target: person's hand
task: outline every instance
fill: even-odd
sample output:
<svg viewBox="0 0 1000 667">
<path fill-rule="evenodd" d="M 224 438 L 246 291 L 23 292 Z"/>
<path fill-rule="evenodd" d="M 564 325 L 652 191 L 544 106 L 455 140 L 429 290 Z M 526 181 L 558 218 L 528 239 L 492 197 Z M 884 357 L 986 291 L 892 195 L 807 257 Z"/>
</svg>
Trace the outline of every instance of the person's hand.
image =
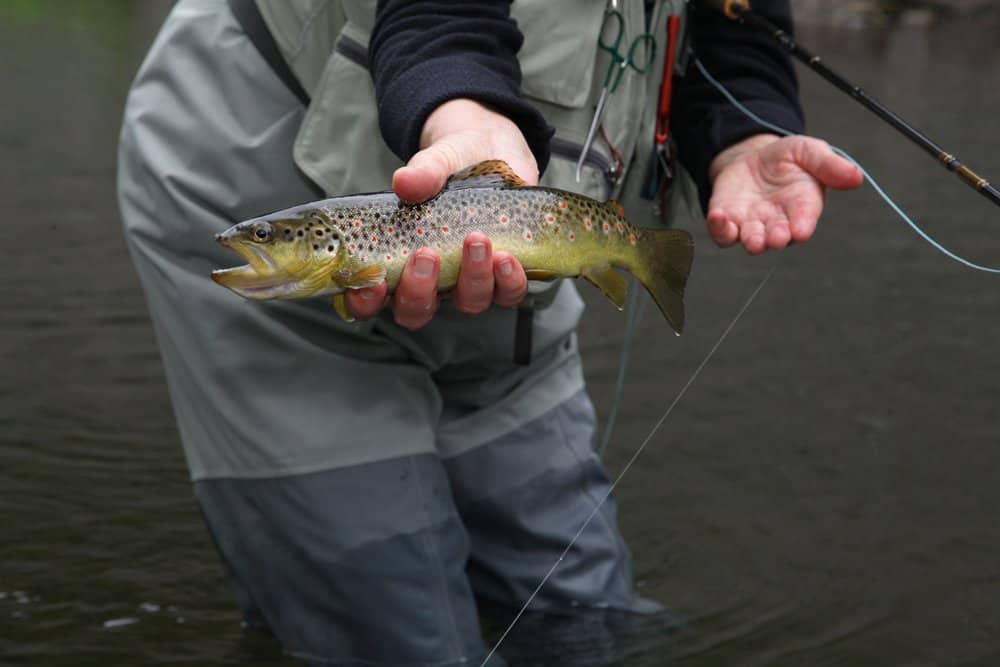
<svg viewBox="0 0 1000 667">
<path fill-rule="evenodd" d="M 709 233 L 719 247 L 728 247 L 740 241 L 749 254 L 760 254 L 769 249 L 782 249 L 792 242 L 801 243 L 812 237 L 823 208 L 825 187 L 842 190 L 857 188 L 863 182 L 863 175 L 853 164 L 833 152 L 824 141 L 804 136 L 779 137 L 768 134 L 754 136 L 730 147 L 716 156 L 709 169 L 713 188 L 707 219 Z"/>
<path fill-rule="evenodd" d="M 538 169 L 535 159 L 518 127 L 509 119 L 472 100 L 456 99 L 442 104 L 428 116 L 421 134 L 421 150 L 394 173 L 392 187 L 399 198 L 412 204 L 435 196 L 454 172 L 483 160 L 498 159 L 506 161 L 517 175 L 529 185 L 538 185 Z M 481 232 L 472 232 L 465 238 L 461 268 L 453 296 L 457 309 L 471 315 L 481 313 L 493 303 L 506 307 L 513 307 L 522 301 L 527 291 L 527 280 L 521 264 L 508 252 L 493 253 L 489 238 Z M 437 283 L 440 271 L 440 258 L 432 248 L 425 247 L 412 254 L 402 274 L 393 298 L 393 310 L 396 323 L 411 329 L 419 329 L 431 320 L 438 306 Z M 378 287 L 347 291 L 347 305 L 355 318 L 366 319 L 375 316 L 385 304 L 387 289 L 384 284 Z"/>
</svg>

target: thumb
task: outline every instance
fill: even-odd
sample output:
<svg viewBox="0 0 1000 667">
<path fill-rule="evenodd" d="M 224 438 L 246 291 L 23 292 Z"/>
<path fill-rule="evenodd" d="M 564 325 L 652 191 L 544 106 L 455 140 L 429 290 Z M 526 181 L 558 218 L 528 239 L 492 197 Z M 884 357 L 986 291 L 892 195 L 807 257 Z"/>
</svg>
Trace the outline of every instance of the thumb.
<svg viewBox="0 0 1000 667">
<path fill-rule="evenodd" d="M 399 198 L 410 203 L 416 203 L 427 200 L 440 192 L 448 177 L 468 164 L 470 159 L 474 161 L 474 156 L 466 156 L 451 143 L 447 141 L 440 141 L 429 146 L 413 155 L 406 166 L 397 169 L 393 176 L 392 187 Z"/>
<path fill-rule="evenodd" d="M 838 190 L 848 190 L 860 186 L 863 181 L 863 175 L 856 165 L 835 153 L 827 143 L 821 140 L 808 137 L 797 137 L 798 144 L 793 151 L 795 161 L 823 185 Z"/>
</svg>

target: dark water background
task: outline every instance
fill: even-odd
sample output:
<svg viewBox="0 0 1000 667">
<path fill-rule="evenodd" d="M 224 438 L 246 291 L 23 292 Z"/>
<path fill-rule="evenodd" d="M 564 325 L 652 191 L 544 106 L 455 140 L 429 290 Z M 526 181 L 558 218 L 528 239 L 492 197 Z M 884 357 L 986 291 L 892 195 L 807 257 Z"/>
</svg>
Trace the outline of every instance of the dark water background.
<svg viewBox="0 0 1000 667">
<path fill-rule="evenodd" d="M 967 270 L 931 250 L 867 190 L 833 196 L 815 242 L 761 259 L 714 249 L 698 228 L 699 252 L 690 288 L 688 332 L 676 340 L 652 314 L 642 322 L 608 465 L 619 471 L 763 276 L 773 267 L 775 275 L 619 486 L 621 519 L 645 594 L 667 603 L 685 620 L 677 633 L 632 628 L 613 645 L 524 628 L 514 664 L 584 664 L 709 666 L 900 665 L 1000 665 L 1000 388 L 1000 278 Z M 0 194 L 3 214 L 0 286 L 0 665 L 288 665 L 268 638 L 244 634 L 190 492 L 152 332 L 120 233 L 114 198 L 115 143 L 126 87 L 170 3 L 116 0 L 82 3 L 7 1 L 0 8 Z M 999 13 L 991 11 L 861 29 L 803 26 L 801 40 L 988 177 L 1000 178 L 997 113 L 1000 105 Z M 942 242 L 980 262 L 1000 266 L 1000 213 L 808 71 L 801 78 L 812 130 L 853 153 Z M 624 318 L 584 287 L 592 307 L 581 333 L 593 396 L 603 415 L 610 403 Z"/>
</svg>

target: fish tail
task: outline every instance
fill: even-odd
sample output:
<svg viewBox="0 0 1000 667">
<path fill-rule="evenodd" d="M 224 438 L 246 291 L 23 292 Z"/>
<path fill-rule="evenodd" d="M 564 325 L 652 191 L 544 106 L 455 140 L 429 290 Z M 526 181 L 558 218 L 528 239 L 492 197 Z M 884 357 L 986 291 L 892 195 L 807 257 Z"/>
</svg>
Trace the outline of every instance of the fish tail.
<svg viewBox="0 0 1000 667">
<path fill-rule="evenodd" d="M 641 240 L 636 247 L 637 253 L 633 266 L 625 267 L 647 290 L 676 333 L 681 334 L 684 325 L 685 313 L 683 300 L 684 292 L 693 259 L 693 240 L 688 232 L 681 230 L 643 229 Z"/>
</svg>

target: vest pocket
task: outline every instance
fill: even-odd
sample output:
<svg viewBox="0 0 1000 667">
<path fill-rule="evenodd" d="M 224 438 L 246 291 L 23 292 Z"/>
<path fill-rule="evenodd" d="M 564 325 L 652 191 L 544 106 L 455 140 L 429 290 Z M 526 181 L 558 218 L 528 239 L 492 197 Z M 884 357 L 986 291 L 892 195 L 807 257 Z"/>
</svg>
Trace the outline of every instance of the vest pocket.
<svg viewBox="0 0 1000 667">
<path fill-rule="evenodd" d="M 337 41 L 334 49 L 312 94 L 312 99 L 296 140 L 293 152 L 296 164 L 330 196 L 385 190 L 395 169 L 402 164 L 381 139 L 374 88 L 367 69 L 367 49 L 360 40 L 347 35 L 352 25 L 348 24 Z"/>
</svg>

